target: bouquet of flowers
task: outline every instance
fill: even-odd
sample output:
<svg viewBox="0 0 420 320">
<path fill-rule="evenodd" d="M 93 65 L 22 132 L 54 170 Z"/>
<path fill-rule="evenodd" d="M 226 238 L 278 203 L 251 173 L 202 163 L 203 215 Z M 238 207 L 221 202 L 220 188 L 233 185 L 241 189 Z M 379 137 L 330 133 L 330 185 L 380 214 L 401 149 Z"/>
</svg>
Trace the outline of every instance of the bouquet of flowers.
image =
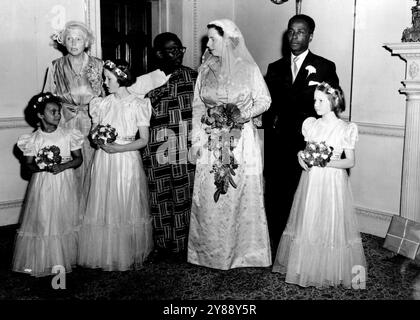
<svg viewBox="0 0 420 320">
<path fill-rule="evenodd" d="M 234 104 L 223 104 L 207 110 L 207 115 L 203 115 L 201 121 L 205 127 L 205 131 L 208 136 L 208 141 L 205 146 L 216 155 L 216 159 L 212 166 L 210 173 L 214 173 L 214 182 L 216 189 L 214 196 L 215 203 L 217 202 L 221 194 L 226 194 L 230 184 L 233 188 L 237 187 L 233 179 L 235 171 L 238 167 L 233 154 L 237 141 L 240 137 L 243 124 L 235 121 L 235 117 L 240 116 L 240 109 Z"/>
<path fill-rule="evenodd" d="M 111 143 L 115 141 L 118 134 L 115 128 L 108 124 L 104 125 L 99 124 L 91 131 L 91 135 L 90 135 L 93 142 L 98 145 L 103 145 L 109 143 Z"/>
<path fill-rule="evenodd" d="M 101 95 L 102 83 L 102 74 L 100 70 L 92 63 L 91 63 L 86 66 L 86 74 L 87 78 L 90 83 L 92 88 L 97 95 Z"/>
<path fill-rule="evenodd" d="M 216 187 L 216 191 L 214 194 L 214 198 L 215 202 L 217 202 L 221 194 L 226 194 L 230 184 L 235 188 L 237 187 L 232 177 L 235 176 L 235 171 L 238 167 L 238 165 L 235 161 L 233 155 L 229 155 L 229 163 L 223 165 L 222 156 L 219 157 L 213 164 L 212 169 L 209 173 L 214 173 L 214 183 Z"/>
<path fill-rule="evenodd" d="M 40 169 L 42 170 L 46 168 L 48 169 L 52 167 L 52 166 L 56 164 L 60 164 L 62 160 L 62 158 L 60 155 L 60 148 L 57 146 L 53 145 L 51 146 L 47 146 L 41 149 L 37 154 L 35 158 L 35 162 Z"/>
<path fill-rule="evenodd" d="M 242 129 L 243 124 L 235 122 L 234 119 L 235 116 L 240 116 L 240 111 L 238 107 L 234 104 L 228 103 L 229 104 L 224 104 L 207 109 L 207 115 L 202 116 L 201 122 L 209 126 L 209 129 L 215 129 L 213 128 L 222 129 L 225 131 L 230 131 L 234 129 Z"/>
<path fill-rule="evenodd" d="M 329 162 L 331 157 L 333 153 L 333 147 L 327 145 L 325 141 L 320 142 L 308 141 L 304 150 L 300 154 L 301 157 L 306 164 L 310 167 L 314 166 L 325 167 L 328 162 Z"/>
</svg>

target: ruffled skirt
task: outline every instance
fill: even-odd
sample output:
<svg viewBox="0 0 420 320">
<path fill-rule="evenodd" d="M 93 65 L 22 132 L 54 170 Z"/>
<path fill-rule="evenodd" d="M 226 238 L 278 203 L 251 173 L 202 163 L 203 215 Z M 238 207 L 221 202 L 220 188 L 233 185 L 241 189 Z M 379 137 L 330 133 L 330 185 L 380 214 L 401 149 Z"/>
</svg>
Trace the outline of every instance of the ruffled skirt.
<svg viewBox="0 0 420 320">
<path fill-rule="evenodd" d="M 22 223 L 17 235 L 12 270 L 18 272 L 23 272 L 38 277 L 55 274 L 54 266 L 63 266 L 66 272 L 70 272 L 72 268 L 76 263 L 77 253 L 77 229 L 79 225 L 79 215 L 76 182 L 73 169 L 68 169 L 56 175 L 45 172 L 35 173 L 29 184 L 24 206 Z"/>
<path fill-rule="evenodd" d="M 347 288 L 351 288 L 353 284 L 360 284 L 366 281 L 366 262 L 357 223 L 348 176 L 345 170 L 332 168 L 323 168 L 313 167 L 309 172 L 303 171 L 294 197 L 294 201 L 286 228 L 281 238 L 276 257 L 273 266 L 273 272 L 286 273 L 286 282 L 296 284 L 305 287 L 309 286 L 324 287 L 342 285 Z"/>
<path fill-rule="evenodd" d="M 96 151 L 91 174 L 91 184 L 88 196 L 87 205 L 80 233 L 78 264 L 86 267 L 99 268 L 108 271 L 118 270 L 123 271 L 140 267 L 153 248 L 152 229 L 149 205 L 149 196 L 146 178 L 138 151 L 110 154 L 100 150 Z"/>
</svg>

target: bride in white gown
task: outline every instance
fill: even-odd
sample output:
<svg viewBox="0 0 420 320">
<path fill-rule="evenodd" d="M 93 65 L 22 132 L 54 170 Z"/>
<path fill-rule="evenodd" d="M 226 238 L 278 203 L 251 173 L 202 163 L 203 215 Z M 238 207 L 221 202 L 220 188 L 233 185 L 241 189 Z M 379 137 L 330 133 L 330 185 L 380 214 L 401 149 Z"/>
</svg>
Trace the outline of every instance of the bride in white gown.
<svg viewBox="0 0 420 320">
<path fill-rule="evenodd" d="M 193 145 L 199 148 L 199 158 L 197 158 L 191 215 L 188 249 L 188 262 L 199 265 L 224 270 L 240 267 L 266 267 L 271 265 L 271 252 L 263 196 L 262 158 L 259 138 L 255 124 L 261 114 L 269 108 L 271 99 L 261 72 L 245 46 L 244 39 L 240 31 L 232 21 L 225 19 L 209 22 L 207 50 L 203 57 L 203 62 L 200 68 L 195 90 L 193 108 Z M 240 109 L 240 117 L 236 118 L 244 125 L 233 153 L 238 164 L 233 179 L 236 186 L 230 185 L 225 193 L 220 194 L 218 198 L 214 196 L 216 189 L 213 165 L 217 160 L 218 155 L 202 145 L 208 142 L 209 135 L 217 134 L 217 129 L 205 132 L 206 125 L 201 121 L 203 115 L 216 106 L 229 103 L 234 104 Z"/>
</svg>

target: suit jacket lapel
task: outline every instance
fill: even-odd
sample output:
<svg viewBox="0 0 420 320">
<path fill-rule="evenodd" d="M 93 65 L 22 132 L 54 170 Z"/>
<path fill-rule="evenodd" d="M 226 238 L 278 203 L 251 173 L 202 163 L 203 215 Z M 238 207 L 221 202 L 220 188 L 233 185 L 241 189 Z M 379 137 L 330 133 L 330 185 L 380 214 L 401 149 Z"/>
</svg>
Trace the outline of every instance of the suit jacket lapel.
<svg viewBox="0 0 420 320">
<path fill-rule="evenodd" d="M 290 56 L 286 57 L 285 58 L 283 68 L 284 68 L 283 72 L 280 73 L 283 74 L 284 74 L 284 79 L 285 83 L 289 84 L 291 87 L 292 83 L 292 77 L 291 64 L 291 60 Z"/>
<path fill-rule="evenodd" d="M 296 78 L 293 84 L 293 86 L 295 86 L 302 85 L 307 77 L 308 73 L 308 70 L 304 69 L 309 65 L 310 65 L 313 59 L 313 54 L 309 51 L 307 55 L 300 68 Z"/>
</svg>

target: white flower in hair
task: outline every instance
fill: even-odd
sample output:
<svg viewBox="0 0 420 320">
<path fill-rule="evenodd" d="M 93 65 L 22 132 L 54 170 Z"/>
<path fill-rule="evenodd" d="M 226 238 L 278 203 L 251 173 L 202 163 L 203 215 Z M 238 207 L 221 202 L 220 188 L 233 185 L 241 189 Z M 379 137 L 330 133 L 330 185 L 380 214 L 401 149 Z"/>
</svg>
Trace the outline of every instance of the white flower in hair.
<svg viewBox="0 0 420 320">
<path fill-rule="evenodd" d="M 107 60 L 105 63 L 105 65 L 112 69 L 116 67 L 115 63 L 111 62 L 113 61 Z"/>
<path fill-rule="evenodd" d="M 328 88 L 327 92 L 330 94 L 334 94 L 335 93 L 335 89 L 331 87 L 329 88 Z"/>
<path fill-rule="evenodd" d="M 311 65 L 309 65 L 305 67 L 306 68 L 304 69 L 308 71 L 307 77 L 309 77 L 313 72 L 315 75 L 316 71 L 316 68 Z"/>
<path fill-rule="evenodd" d="M 55 30 L 51 36 L 51 39 L 54 41 L 58 42 L 59 44 L 63 44 L 62 33 L 63 35 L 64 30 Z"/>
</svg>

